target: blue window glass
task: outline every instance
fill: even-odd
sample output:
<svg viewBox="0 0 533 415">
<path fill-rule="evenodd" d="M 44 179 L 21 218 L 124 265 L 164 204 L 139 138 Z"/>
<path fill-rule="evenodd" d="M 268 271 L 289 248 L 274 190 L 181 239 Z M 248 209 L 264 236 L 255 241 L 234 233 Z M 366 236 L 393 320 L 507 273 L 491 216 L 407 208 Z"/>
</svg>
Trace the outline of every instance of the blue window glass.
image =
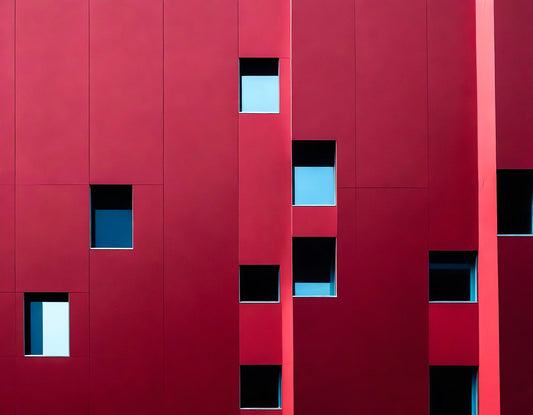
<svg viewBox="0 0 533 415">
<path fill-rule="evenodd" d="M 124 185 L 95 185 L 91 187 L 91 246 L 94 248 L 133 248 L 133 243 L 132 186 Z"/>
<path fill-rule="evenodd" d="M 335 273 L 336 243 L 335 238 L 329 237 L 295 237 L 293 240 L 293 292 L 294 296 L 305 296 L 309 297 L 318 296 L 336 296 L 336 290 Z"/>
<path fill-rule="evenodd" d="M 280 108 L 278 62 L 278 58 L 240 58 L 240 111 L 246 113 L 279 113 Z"/>
<path fill-rule="evenodd" d="M 476 263 L 477 253 L 472 251 L 433 251 L 429 253 L 429 297 L 430 301 L 449 302 L 459 301 L 466 302 L 473 302 L 477 301 L 477 268 Z"/>
</svg>

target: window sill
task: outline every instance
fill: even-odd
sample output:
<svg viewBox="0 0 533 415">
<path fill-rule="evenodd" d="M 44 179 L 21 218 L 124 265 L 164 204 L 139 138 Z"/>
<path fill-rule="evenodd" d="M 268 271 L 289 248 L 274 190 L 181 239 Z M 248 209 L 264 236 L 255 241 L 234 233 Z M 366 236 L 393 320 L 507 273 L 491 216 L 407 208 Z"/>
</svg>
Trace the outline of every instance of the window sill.
<svg viewBox="0 0 533 415">
<path fill-rule="evenodd" d="M 278 304 L 281 302 L 278 300 L 276 301 L 239 301 L 239 304 Z"/>
<path fill-rule="evenodd" d="M 280 114 L 280 112 L 265 112 L 259 111 L 253 112 L 255 111 L 245 112 L 239 111 L 239 114 Z M 253 408 L 256 409 L 258 408 Z"/>
<path fill-rule="evenodd" d="M 434 303 L 441 304 L 445 304 L 449 303 L 456 304 L 476 304 L 479 302 L 476 300 L 474 301 L 429 301 L 430 304 L 436 304 Z"/>
<path fill-rule="evenodd" d="M 24 357 L 37 358 L 70 358 L 70 355 L 26 355 L 25 353 Z"/>
<path fill-rule="evenodd" d="M 279 410 L 283 409 L 280 407 L 275 407 L 277 408 L 240 408 L 240 410 L 262 410 L 260 411 L 267 410 Z"/>
<path fill-rule="evenodd" d="M 293 298 L 337 298 L 337 295 L 294 295 L 293 293 Z"/>
<path fill-rule="evenodd" d="M 89 249 L 94 250 L 132 250 L 135 248 L 131 247 L 127 248 L 115 247 L 92 247 Z"/>
<path fill-rule="evenodd" d="M 533 234 L 497 234 L 498 237 L 517 237 L 532 237 L 533 235 Z"/>
</svg>

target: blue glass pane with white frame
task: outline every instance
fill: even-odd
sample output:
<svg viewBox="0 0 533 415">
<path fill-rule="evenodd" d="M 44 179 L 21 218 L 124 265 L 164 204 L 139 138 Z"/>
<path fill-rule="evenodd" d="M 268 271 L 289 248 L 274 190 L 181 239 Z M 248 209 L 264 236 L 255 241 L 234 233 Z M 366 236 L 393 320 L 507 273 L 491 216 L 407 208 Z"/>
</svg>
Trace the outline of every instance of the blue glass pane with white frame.
<svg viewBox="0 0 533 415">
<path fill-rule="evenodd" d="M 246 113 L 279 113 L 280 104 L 279 101 L 279 76 L 250 75 L 248 76 L 241 76 L 241 112 Z"/>
<path fill-rule="evenodd" d="M 335 168 L 332 166 L 295 166 L 293 170 L 294 178 L 294 205 L 308 205 L 335 206 Z"/>
</svg>

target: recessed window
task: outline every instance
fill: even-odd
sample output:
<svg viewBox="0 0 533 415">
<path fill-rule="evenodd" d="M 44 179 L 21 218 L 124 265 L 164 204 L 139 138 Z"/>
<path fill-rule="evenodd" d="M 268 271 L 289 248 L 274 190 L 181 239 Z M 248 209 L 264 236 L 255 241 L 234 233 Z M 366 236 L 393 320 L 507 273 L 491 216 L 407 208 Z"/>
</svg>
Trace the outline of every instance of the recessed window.
<svg viewBox="0 0 533 415">
<path fill-rule="evenodd" d="M 91 185 L 91 247 L 96 248 L 132 248 L 132 185 Z"/>
<path fill-rule="evenodd" d="M 69 305 L 67 293 L 24 293 L 24 333 L 25 355 L 38 356 L 69 356 Z"/>
<path fill-rule="evenodd" d="M 476 265 L 477 253 L 470 251 L 433 251 L 429 253 L 429 300 L 434 301 L 449 302 L 460 301 L 473 302 L 477 301 L 477 267 Z"/>
<path fill-rule="evenodd" d="M 532 227 L 533 170 L 497 170 L 497 194 L 498 228 L 498 234 L 519 235 L 529 235 L 533 234 Z"/>
<path fill-rule="evenodd" d="M 430 415 L 477 415 L 477 404 L 478 400 L 477 385 L 477 367 L 467 366 L 430 366 Z"/>
<path fill-rule="evenodd" d="M 281 408 L 281 365 L 240 365 L 240 409 L 266 409 Z"/>
<path fill-rule="evenodd" d="M 279 58 L 240 58 L 240 112 L 247 113 L 279 113 Z"/>
<path fill-rule="evenodd" d="M 295 140 L 292 145 L 293 177 L 293 205 L 335 205 L 335 141 L 303 141 Z"/>
<path fill-rule="evenodd" d="M 240 265 L 240 302 L 279 302 L 279 265 Z"/>
<path fill-rule="evenodd" d="M 317 296 L 336 296 L 335 278 L 336 239 L 332 237 L 293 237 L 293 292 L 294 296 L 304 296 L 308 297 Z"/>
</svg>

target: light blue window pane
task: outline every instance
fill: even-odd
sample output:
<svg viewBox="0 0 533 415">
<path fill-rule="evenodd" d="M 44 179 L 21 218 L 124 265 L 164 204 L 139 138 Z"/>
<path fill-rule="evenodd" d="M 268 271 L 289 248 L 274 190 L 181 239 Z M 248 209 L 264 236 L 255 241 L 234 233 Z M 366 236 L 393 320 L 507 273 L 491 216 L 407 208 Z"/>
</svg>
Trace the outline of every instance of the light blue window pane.
<svg viewBox="0 0 533 415">
<path fill-rule="evenodd" d="M 43 319 L 42 302 L 30 302 L 30 325 L 31 323 L 30 332 L 30 355 L 43 355 Z"/>
<path fill-rule="evenodd" d="M 294 296 L 330 296 L 335 294 L 332 291 L 332 283 L 294 283 Z"/>
<path fill-rule="evenodd" d="M 335 171 L 334 167 L 294 167 L 294 195 L 295 205 L 335 205 Z"/>
<path fill-rule="evenodd" d="M 279 113 L 279 76 L 241 76 L 241 112 L 256 112 Z"/>
<path fill-rule="evenodd" d="M 95 212 L 95 247 L 108 248 L 132 248 L 132 210 L 115 210 L 97 209 Z"/>
<path fill-rule="evenodd" d="M 69 302 L 42 302 L 42 316 L 43 320 L 42 327 L 42 354 L 45 356 L 69 356 Z"/>
</svg>

